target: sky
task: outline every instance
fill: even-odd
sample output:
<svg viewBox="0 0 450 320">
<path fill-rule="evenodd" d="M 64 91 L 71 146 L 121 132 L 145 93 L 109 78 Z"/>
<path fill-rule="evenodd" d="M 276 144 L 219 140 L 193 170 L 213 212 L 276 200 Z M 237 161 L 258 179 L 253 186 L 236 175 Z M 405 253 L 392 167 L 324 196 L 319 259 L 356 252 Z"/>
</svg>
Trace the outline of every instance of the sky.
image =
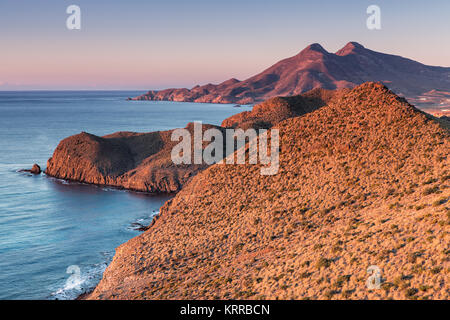
<svg viewBox="0 0 450 320">
<path fill-rule="evenodd" d="M 233 77 L 242 80 L 260 72 L 282 59 L 295 55 L 311 43 L 319 43 L 330 52 L 335 52 L 350 41 L 356 41 L 372 50 L 400 55 L 426 64 L 450 67 L 450 0 L 423 1 L 415 0 L 308 0 L 221 0 L 126 0 L 0 0 L 0 90 L 145 90 L 172 87 L 191 87 L 197 84 L 218 83 Z M 69 30 L 66 26 L 67 15 L 66 10 L 69 5 L 78 5 L 81 10 L 81 30 Z M 375 4 L 381 8 L 381 30 L 369 30 L 366 25 L 368 6 Z"/>
</svg>

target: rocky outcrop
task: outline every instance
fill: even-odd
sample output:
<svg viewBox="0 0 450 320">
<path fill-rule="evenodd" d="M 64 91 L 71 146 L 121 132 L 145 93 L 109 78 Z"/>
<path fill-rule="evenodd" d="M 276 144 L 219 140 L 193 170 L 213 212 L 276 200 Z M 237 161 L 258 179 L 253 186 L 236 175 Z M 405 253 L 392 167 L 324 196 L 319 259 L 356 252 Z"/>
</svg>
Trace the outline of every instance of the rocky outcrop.
<svg viewBox="0 0 450 320">
<path fill-rule="evenodd" d="M 41 170 L 40 166 L 38 164 L 34 164 L 32 167 L 32 170 L 31 168 L 30 173 L 35 174 L 41 174 L 42 171 Z"/>
<path fill-rule="evenodd" d="M 209 84 L 188 89 L 170 89 L 158 91 L 150 91 L 131 100 L 156 100 L 247 104 L 260 102 L 273 97 L 298 95 L 315 88 L 321 88 L 333 90 L 343 88 L 351 88 L 367 81 L 379 81 L 384 83 L 398 94 L 406 97 L 410 100 L 424 108 L 437 106 L 441 109 L 448 109 L 450 98 L 450 68 L 429 66 L 398 56 L 372 51 L 355 42 L 351 42 L 335 53 L 328 52 L 319 44 L 312 44 L 294 56 L 280 61 L 261 73 L 243 81 L 234 78 L 217 85 Z"/>
<path fill-rule="evenodd" d="M 161 208 L 161 213 L 148 230 L 117 248 L 114 259 L 89 299 L 405 299 L 449 299 L 448 242 L 450 179 L 450 131 L 434 118 L 420 111 L 379 84 L 368 83 L 357 87 L 319 109 L 307 114 L 282 121 L 274 127 L 280 130 L 280 170 L 276 176 L 260 176 L 260 165 L 234 165 L 216 164 L 199 173 L 172 199 Z M 379 268 L 382 280 L 380 290 L 368 290 L 366 282 L 368 278 L 367 270 L 372 264 Z"/>
<path fill-rule="evenodd" d="M 18 171 L 21 172 L 25 172 L 37 175 L 41 174 L 42 171 L 41 170 L 40 166 L 37 164 L 33 164 L 32 168 L 30 169 L 22 169 Z"/>
<path fill-rule="evenodd" d="M 96 136 L 85 132 L 62 140 L 54 152 L 53 156 L 48 160 L 46 174 L 58 178 L 99 185 L 105 185 L 145 192 L 176 192 L 193 176 L 208 166 L 207 164 L 175 165 L 171 158 L 171 151 L 178 142 L 170 141 L 173 130 L 147 133 L 120 132 L 102 137 Z M 213 127 L 223 130 L 222 128 L 209 125 L 203 125 L 203 131 Z M 191 122 L 186 128 L 193 134 L 194 127 Z"/>
</svg>

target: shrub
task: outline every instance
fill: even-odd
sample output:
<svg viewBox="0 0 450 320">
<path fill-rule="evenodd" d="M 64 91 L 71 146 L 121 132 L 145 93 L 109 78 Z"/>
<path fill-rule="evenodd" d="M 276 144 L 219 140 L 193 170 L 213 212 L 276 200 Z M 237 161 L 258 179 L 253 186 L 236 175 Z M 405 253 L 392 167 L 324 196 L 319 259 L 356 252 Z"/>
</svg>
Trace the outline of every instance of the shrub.
<svg viewBox="0 0 450 320">
<path fill-rule="evenodd" d="M 435 187 L 429 187 L 424 190 L 423 195 L 428 195 L 436 193 L 440 193 L 438 192 L 440 191 L 438 186 L 433 186 Z"/>
<path fill-rule="evenodd" d="M 427 179 L 427 180 L 423 182 L 423 185 L 425 185 L 433 183 L 437 181 L 437 179 L 431 178 Z"/>
<path fill-rule="evenodd" d="M 426 292 L 427 290 L 432 288 L 431 286 L 425 285 L 421 285 L 419 288 L 421 291 Z"/>
<path fill-rule="evenodd" d="M 419 205 L 418 204 L 415 208 L 417 211 L 421 210 L 426 207 L 425 206 L 424 204 L 423 204 Z"/>
<path fill-rule="evenodd" d="M 419 291 L 415 288 L 409 288 L 405 290 L 405 296 L 409 299 L 413 299 L 417 298 L 416 295 L 418 292 Z"/>
<path fill-rule="evenodd" d="M 304 272 L 300 274 L 300 278 L 302 279 L 309 278 L 311 274 L 312 273 L 306 272 Z"/>
<path fill-rule="evenodd" d="M 437 274 L 440 273 L 443 268 L 444 267 L 439 266 L 437 267 L 435 267 L 431 269 L 431 273 L 433 274 Z"/>
<path fill-rule="evenodd" d="M 350 279 L 350 275 L 342 275 L 338 277 L 334 285 L 336 286 L 334 287 L 340 288 L 342 287 L 344 283 L 349 281 Z"/>
<path fill-rule="evenodd" d="M 393 283 L 386 282 L 381 284 L 381 289 L 385 290 L 385 292 L 389 292 L 391 288 L 395 286 Z"/>
<path fill-rule="evenodd" d="M 323 268 L 321 267 L 328 268 L 331 264 L 332 260 L 331 259 L 327 259 L 327 258 L 322 257 L 317 261 L 316 265 L 318 269 Z"/>
<path fill-rule="evenodd" d="M 443 204 L 447 202 L 448 200 L 447 198 L 443 197 L 433 202 L 433 206 L 435 206 L 435 207 Z"/>
<path fill-rule="evenodd" d="M 342 293 L 342 297 L 345 299 L 349 299 L 354 291 L 355 290 L 344 290 Z"/>
<path fill-rule="evenodd" d="M 331 299 L 334 295 L 338 293 L 338 291 L 334 290 L 327 290 L 324 295 L 326 295 L 324 296 L 328 299 Z"/>
</svg>

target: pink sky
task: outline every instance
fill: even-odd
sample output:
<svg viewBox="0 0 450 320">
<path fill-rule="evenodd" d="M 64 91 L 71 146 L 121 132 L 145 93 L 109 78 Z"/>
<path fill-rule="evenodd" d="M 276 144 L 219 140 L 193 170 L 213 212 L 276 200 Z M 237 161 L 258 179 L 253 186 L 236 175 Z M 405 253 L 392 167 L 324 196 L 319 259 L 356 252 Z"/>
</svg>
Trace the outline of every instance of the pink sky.
<svg viewBox="0 0 450 320">
<path fill-rule="evenodd" d="M 408 7 L 387 0 L 378 1 L 382 11 L 382 31 L 369 31 L 365 26 L 367 1 L 345 2 L 326 1 L 320 5 L 305 1 L 283 0 L 279 1 L 233 0 L 222 3 L 203 0 L 194 0 L 188 6 L 179 0 L 142 2 L 133 0 L 120 3 L 81 0 L 77 1 L 82 9 L 82 30 L 68 31 L 65 26 L 66 7 L 72 1 L 51 1 L 3 0 L 0 4 L 0 35 L 2 42 L 0 53 L 0 90 L 29 89 L 132 89 L 143 90 L 221 82 L 232 77 L 242 80 L 263 70 L 281 59 L 294 55 L 311 43 L 319 42 L 329 51 L 336 51 L 350 41 L 356 41 L 373 50 L 400 55 L 431 65 L 450 66 L 450 24 L 444 12 L 450 12 L 450 2 L 444 1 L 430 6 L 418 1 L 408 2 Z M 22 10 L 27 3 L 27 10 Z"/>
</svg>

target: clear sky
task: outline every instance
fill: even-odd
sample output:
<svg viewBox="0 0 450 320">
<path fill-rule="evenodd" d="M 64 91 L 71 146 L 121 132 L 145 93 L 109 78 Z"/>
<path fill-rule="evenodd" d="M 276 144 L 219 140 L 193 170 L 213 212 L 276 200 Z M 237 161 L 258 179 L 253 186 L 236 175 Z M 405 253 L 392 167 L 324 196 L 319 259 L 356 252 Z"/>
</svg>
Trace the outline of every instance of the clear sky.
<svg viewBox="0 0 450 320">
<path fill-rule="evenodd" d="M 313 1 L 291 0 L 123 0 L 0 0 L 0 90 L 43 89 L 136 89 L 141 90 L 184 86 L 191 87 L 196 84 L 216 83 L 235 77 L 241 80 L 257 73 L 281 59 L 294 55 L 311 43 L 319 42 L 329 51 L 334 52 L 350 41 L 356 41 L 373 50 L 401 55 L 429 65 L 450 66 L 450 0 L 421 1 L 417 0 L 317 0 Z M 81 7 L 81 30 L 67 30 L 66 25 L 66 9 L 71 3 Z M 368 30 L 366 26 L 367 8 L 371 3 L 381 7 L 381 30 Z"/>
</svg>

